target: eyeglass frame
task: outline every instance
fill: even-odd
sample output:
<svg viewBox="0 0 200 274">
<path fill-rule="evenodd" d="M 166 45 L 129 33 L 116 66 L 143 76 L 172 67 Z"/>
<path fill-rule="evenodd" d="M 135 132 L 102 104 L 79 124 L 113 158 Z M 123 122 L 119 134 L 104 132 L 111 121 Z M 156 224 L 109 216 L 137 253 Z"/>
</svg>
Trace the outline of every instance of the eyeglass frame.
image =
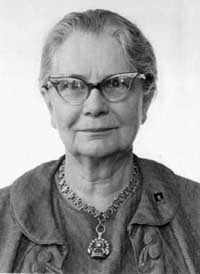
<svg viewBox="0 0 200 274">
<path fill-rule="evenodd" d="M 83 79 L 78 77 L 72 76 L 50 76 L 47 78 L 47 82 L 46 85 L 43 85 L 42 88 L 44 88 L 47 90 L 52 86 L 53 86 L 60 97 L 66 102 L 71 104 L 72 105 L 81 105 L 89 96 L 93 88 L 94 89 L 98 89 L 106 100 L 110 102 L 116 103 L 125 99 L 128 95 L 120 99 L 115 101 L 108 99 L 105 94 L 103 90 L 102 86 L 105 81 L 111 77 L 118 76 L 133 76 L 133 82 L 136 78 L 140 79 L 147 80 L 147 76 L 145 74 L 136 72 L 125 72 L 121 73 L 113 74 L 109 75 L 99 82 L 95 84 L 94 84 Z M 62 80 L 69 79 L 67 78 L 81 80 L 85 85 L 87 88 L 87 95 L 82 101 L 77 103 L 71 102 L 67 100 L 63 97 L 58 89 L 57 85 L 55 84 L 58 84 L 52 81 L 53 80 L 57 80 L 64 79 Z M 132 83 L 128 90 L 129 91 L 130 91 L 133 84 L 133 83 Z"/>
</svg>

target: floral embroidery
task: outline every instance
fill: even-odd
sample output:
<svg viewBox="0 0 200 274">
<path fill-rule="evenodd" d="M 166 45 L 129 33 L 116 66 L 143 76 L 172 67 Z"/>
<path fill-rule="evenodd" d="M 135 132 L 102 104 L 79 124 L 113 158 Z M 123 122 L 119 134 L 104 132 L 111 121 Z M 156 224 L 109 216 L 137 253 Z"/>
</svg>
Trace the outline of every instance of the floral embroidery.
<svg viewBox="0 0 200 274">
<path fill-rule="evenodd" d="M 162 248 L 162 245 L 160 237 L 158 233 L 155 228 L 149 227 L 148 227 L 145 232 L 143 242 L 145 246 L 143 248 L 140 253 L 138 264 L 139 271 L 142 273 L 150 273 L 155 274 L 157 273 L 162 274 L 163 272 Z"/>
</svg>

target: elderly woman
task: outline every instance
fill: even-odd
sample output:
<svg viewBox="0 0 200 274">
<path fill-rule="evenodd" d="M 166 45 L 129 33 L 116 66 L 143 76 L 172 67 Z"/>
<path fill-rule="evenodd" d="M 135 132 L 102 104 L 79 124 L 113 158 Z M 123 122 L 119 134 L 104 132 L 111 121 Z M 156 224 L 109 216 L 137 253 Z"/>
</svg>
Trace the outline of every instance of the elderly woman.
<svg viewBox="0 0 200 274">
<path fill-rule="evenodd" d="M 155 274 L 170 273 L 189 274 L 200 273 L 200 188 L 198 184 L 175 175 L 171 170 L 156 162 L 139 158 L 133 154 L 132 145 L 141 124 L 145 122 L 148 109 L 155 91 L 157 74 L 155 57 L 151 46 L 137 26 L 115 13 L 103 10 L 90 10 L 85 12 L 68 14 L 52 29 L 47 38 L 42 55 L 40 79 L 41 92 L 50 113 L 52 126 L 57 129 L 65 149 L 65 155 L 58 160 L 46 163 L 28 172 L 20 178 L 10 187 L 0 191 L 1 214 L 0 239 L 0 272 L 47 273 L 94 273 L 111 274 L 146 273 Z"/>
</svg>

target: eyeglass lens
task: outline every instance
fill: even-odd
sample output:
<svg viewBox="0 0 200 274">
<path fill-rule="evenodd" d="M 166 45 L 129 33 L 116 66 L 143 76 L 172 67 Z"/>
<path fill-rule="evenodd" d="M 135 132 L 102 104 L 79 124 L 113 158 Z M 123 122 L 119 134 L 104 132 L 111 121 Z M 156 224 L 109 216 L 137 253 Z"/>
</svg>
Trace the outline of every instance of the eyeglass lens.
<svg viewBox="0 0 200 274">
<path fill-rule="evenodd" d="M 111 76 L 105 79 L 97 85 L 93 85 L 85 82 L 84 80 L 76 78 L 67 77 L 59 79 L 55 79 L 51 80 L 52 85 L 56 88 L 61 97 L 69 103 L 80 104 L 89 96 L 91 89 L 97 86 L 103 94 L 105 98 L 109 101 L 116 102 L 122 100 L 129 94 L 129 90 L 133 88 L 133 82 L 137 74 L 129 76 L 125 75 L 117 75 Z"/>
</svg>

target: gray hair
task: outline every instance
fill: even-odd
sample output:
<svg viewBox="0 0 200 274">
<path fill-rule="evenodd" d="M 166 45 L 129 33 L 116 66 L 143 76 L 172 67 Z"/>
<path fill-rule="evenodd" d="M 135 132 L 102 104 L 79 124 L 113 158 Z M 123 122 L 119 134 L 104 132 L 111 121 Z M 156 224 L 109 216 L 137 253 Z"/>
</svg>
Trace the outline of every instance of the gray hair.
<svg viewBox="0 0 200 274">
<path fill-rule="evenodd" d="M 107 10 L 95 9 L 97 10 L 88 10 L 84 12 L 73 12 L 66 15 L 57 23 L 49 33 L 46 39 L 43 50 L 42 55 L 39 80 L 40 87 L 45 85 L 50 74 L 52 65 L 52 60 L 55 53 L 72 32 L 77 30 L 96 34 L 100 34 L 104 32 L 109 32 L 120 44 L 130 65 L 130 68 L 134 66 L 139 73 L 144 73 L 148 79 L 145 82 L 145 89 L 148 89 L 151 84 L 155 90 L 156 86 L 155 81 L 157 77 L 157 70 L 155 54 L 150 43 L 136 25 L 118 14 Z"/>
</svg>

